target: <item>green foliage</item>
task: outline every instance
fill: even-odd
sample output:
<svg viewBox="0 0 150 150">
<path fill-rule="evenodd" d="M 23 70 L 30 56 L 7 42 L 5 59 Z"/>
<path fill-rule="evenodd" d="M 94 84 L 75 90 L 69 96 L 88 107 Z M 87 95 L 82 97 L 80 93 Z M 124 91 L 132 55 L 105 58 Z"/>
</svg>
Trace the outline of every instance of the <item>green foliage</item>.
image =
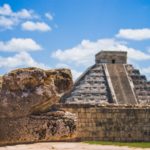
<svg viewBox="0 0 150 150">
<path fill-rule="evenodd" d="M 103 141 L 87 141 L 84 143 L 92 144 L 107 145 L 123 146 L 133 147 L 142 148 L 150 148 L 150 142 L 117 142 Z"/>
</svg>

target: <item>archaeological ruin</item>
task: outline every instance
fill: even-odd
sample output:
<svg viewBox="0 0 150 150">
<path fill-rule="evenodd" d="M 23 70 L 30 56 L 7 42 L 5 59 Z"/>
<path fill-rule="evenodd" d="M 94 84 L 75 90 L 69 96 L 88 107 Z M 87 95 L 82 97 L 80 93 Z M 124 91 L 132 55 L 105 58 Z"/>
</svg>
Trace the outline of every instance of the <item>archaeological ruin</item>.
<svg viewBox="0 0 150 150">
<path fill-rule="evenodd" d="M 78 78 L 74 84 L 73 83 L 71 73 L 69 69 L 46 70 L 48 71 L 36 68 L 25 68 L 14 70 L 0 78 L 0 145 L 35 142 L 46 141 L 85 141 L 89 140 L 106 141 L 150 141 L 150 83 L 143 74 L 142 76 L 140 72 L 131 65 L 127 63 L 127 52 L 121 51 L 101 51 L 95 55 L 95 64 L 90 67 Z"/>
<path fill-rule="evenodd" d="M 132 105 L 141 104 L 150 104 L 150 82 L 148 82 L 145 76 L 140 74 L 139 70 L 135 69 L 132 65 L 127 64 L 127 52 L 119 51 L 102 51 L 95 55 L 95 64 L 87 69 L 75 83 L 70 93 L 69 93 L 61 99 L 64 100 L 66 104 L 67 103 L 92 103 L 96 104 L 105 103 L 126 104 L 134 104 Z"/>
</svg>

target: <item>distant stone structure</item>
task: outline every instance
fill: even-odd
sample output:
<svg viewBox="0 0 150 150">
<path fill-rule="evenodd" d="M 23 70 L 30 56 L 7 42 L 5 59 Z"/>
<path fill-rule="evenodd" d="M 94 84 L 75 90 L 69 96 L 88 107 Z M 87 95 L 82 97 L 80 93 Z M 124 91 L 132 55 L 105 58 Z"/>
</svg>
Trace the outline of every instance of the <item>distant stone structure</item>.
<svg viewBox="0 0 150 150">
<path fill-rule="evenodd" d="M 121 51 L 101 51 L 95 55 L 95 60 L 97 64 L 100 63 L 106 63 L 117 64 L 115 63 L 126 64 L 127 62 L 127 52 Z"/>
<path fill-rule="evenodd" d="M 140 74 L 139 70 L 135 69 L 132 65 L 127 64 L 127 52 L 123 51 L 101 51 L 95 55 L 95 64 L 87 69 L 77 80 L 74 85 L 71 91 L 62 97 L 62 102 L 69 103 L 91 103 L 98 104 L 105 103 L 126 104 L 136 105 L 137 104 L 150 104 L 150 82 L 148 82 L 145 76 Z"/>
</svg>

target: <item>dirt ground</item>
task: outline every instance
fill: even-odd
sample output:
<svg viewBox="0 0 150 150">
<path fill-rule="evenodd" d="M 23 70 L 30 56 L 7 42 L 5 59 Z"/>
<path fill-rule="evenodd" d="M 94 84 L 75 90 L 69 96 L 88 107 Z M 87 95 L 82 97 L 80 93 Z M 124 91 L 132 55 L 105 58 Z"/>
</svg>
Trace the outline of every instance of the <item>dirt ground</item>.
<svg viewBox="0 0 150 150">
<path fill-rule="evenodd" d="M 51 142 L 47 143 L 42 143 L 28 144 L 16 145 L 12 146 L 8 146 L 0 147 L 0 150 L 143 150 L 140 148 L 131 148 L 127 147 L 111 146 L 94 145 L 92 145 L 84 143 L 76 143 L 72 142 L 72 143 L 67 142 L 63 143 L 65 142 L 59 142 L 53 143 L 55 142 L 50 143 Z M 148 149 L 143 149 L 146 150 L 150 150 L 150 148 L 146 148 Z"/>
</svg>

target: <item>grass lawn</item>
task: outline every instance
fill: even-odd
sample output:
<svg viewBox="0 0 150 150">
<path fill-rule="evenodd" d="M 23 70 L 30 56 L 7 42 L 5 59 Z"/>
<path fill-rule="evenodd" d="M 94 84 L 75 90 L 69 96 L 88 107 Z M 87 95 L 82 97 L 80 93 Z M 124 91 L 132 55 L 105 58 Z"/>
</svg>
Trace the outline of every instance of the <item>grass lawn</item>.
<svg viewBox="0 0 150 150">
<path fill-rule="evenodd" d="M 102 141 L 87 141 L 84 143 L 93 144 L 105 145 L 109 145 L 124 146 L 132 147 L 143 148 L 150 148 L 150 142 L 116 142 Z"/>
</svg>

